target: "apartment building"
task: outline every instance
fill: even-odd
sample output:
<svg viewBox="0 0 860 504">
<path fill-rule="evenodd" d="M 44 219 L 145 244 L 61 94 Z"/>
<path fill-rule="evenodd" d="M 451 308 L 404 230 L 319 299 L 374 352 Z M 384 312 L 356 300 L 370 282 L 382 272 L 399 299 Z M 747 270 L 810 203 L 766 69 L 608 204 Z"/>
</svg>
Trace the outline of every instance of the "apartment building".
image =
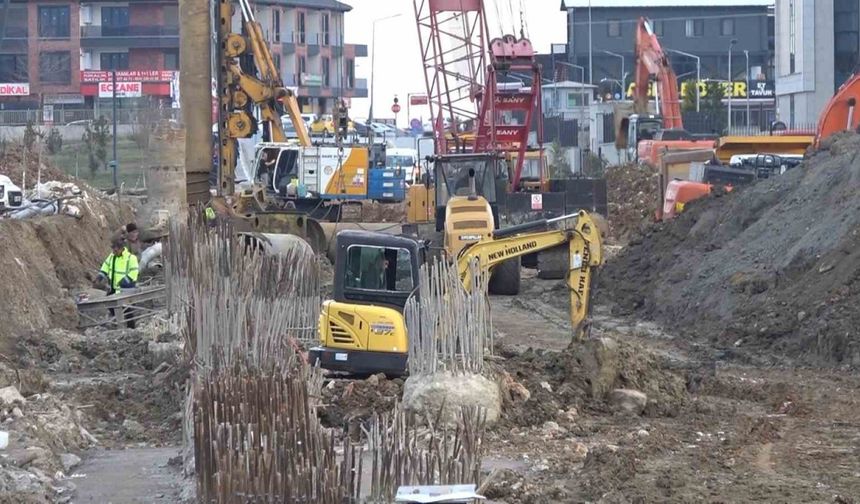
<svg viewBox="0 0 860 504">
<path fill-rule="evenodd" d="M 6 29 L 0 41 L 0 110 L 38 108 L 48 104 L 60 108 L 98 109 L 109 105 L 113 94 L 109 84 L 116 70 L 121 108 L 171 107 L 179 67 L 179 16 L 177 0 L 144 0 L 71 2 L 64 0 L 12 1 L 6 7 L 0 6 L 0 22 L 4 16 Z M 344 40 L 344 13 L 350 10 L 349 5 L 333 0 L 267 0 L 254 3 L 257 19 L 261 24 L 285 83 L 299 92 L 303 108 L 309 112 L 330 112 L 336 98 L 367 97 L 366 81 L 355 78 L 355 59 L 367 55 L 367 46 L 346 44 Z M 241 34 L 241 21 L 238 8 L 233 28 Z"/>
<path fill-rule="evenodd" d="M 815 124 L 825 104 L 855 70 L 860 62 L 860 0 L 780 0 L 776 6 L 776 92 L 779 117 L 785 123 L 795 127 Z"/>
</svg>

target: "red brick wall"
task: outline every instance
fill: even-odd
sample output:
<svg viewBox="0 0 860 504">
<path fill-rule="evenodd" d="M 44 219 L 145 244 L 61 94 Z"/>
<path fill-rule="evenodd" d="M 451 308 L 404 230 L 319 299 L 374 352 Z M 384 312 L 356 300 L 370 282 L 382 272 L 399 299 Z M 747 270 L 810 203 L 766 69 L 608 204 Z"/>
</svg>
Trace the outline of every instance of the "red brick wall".
<svg viewBox="0 0 860 504">
<path fill-rule="evenodd" d="M 151 26 L 164 24 L 164 13 L 161 5 L 157 4 L 137 4 L 131 3 L 129 6 L 129 24 L 132 26 Z"/>
<path fill-rule="evenodd" d="M 163 50 L 159 49 L 129 49 L 129 70 L 159 70 L 163 69 Z"/>
<path fill-rule="evenodd" d="M 32 94 L 53 93 L 79 93 L 80 84 L 80 3 L 76 2 L 44 0 L 38 3 L 28 3 L 28 71 Z M 38 29 L 38 9 L 39 5 L 70 5 L 70 20 L 69 39 L 40 39 Z M 71 80 L 69 85 L 60 85 L 50 84 L 42 85 L 39 81 L 39 54 L 46 51 L 69 51 L 71 60 Z"/>
</svg>

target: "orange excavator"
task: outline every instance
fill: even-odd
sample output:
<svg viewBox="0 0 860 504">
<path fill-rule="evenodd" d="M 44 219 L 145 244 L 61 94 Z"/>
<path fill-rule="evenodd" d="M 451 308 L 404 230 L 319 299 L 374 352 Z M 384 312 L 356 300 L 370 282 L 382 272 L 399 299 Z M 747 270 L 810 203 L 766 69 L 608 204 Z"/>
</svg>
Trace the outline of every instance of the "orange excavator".
<svg viewBox="0 0 860 504">
<path fill-rule="evenodd" d="M 814 144 L 815 148 L 819 148 L 821 141 L 836 133 L 842 131 L 857 131 L 860 126 L 860 115 L 857 106 L 860 101 L 860 74 L 855 73 L 843 84 L 825 106 L 819 118 Z"/>
<path fill-rule="evenodd" d="M 657 166 L 660 155 L 666 149 L 679 150 L 713 148 L 713 138 L 693 135 L 684 130 L 682 121 L 677 78 L 648 20 L 641 16 L 636 29 L 635 44 L 635 86 L 633 92 L 633 113 L 620 121 L 616 139 L 616 147 L 627 150 L 629 158 Z M 655 113 L 650 113 L 648 92 L 652 75 L 656 79 Z"/>
</svg>

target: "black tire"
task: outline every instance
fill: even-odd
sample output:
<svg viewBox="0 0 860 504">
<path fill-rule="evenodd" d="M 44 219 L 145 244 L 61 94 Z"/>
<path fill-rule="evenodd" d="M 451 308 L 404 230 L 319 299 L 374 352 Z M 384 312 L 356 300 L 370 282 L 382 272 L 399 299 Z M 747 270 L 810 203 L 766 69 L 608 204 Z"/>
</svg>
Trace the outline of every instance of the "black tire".
<svg viewBox="0 0 860 504">
<path fill-rule="evenodd" d="M 569 251 L 566 245 L 542 251 L 538 253 L 537 267 L 538 271 L 538 278 L 556 280 L 565 278 L 568 270 L 568 259 Z"/>
<path fill-rule="evenodd" d="M 519 257 L 505 261 L 493 269 L 488 286 L 489 293 L 495 295 L 507 295 L 511 296 L 519 294 L 521 282 L 521 265 Z"/>
</svg>

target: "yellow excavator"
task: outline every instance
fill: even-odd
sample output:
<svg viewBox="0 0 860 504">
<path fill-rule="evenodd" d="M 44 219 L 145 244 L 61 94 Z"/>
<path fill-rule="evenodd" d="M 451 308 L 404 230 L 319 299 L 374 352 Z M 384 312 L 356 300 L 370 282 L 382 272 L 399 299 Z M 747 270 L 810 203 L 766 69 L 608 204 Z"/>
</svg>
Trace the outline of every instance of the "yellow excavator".
<svg viewBox="0 0 860 504">
<path fill-rule="evenodd" d="M 320 346 L 310 349 L 310 361 L 330 370 L 359 374 L 383 372 L 389 375 L 403 375 L 407 370 L 408 337 L 403 311 L 407 300 L 418 286 L 419 268 L 429 258 L 430 250 L 425 242 L 410 237 L 349 230 L 338 233 L 334 280 L 333 299 L 324 301 L 319 320 Z M 570 316 L 575 338 L 582 338 L 587 326 L 593 269 L 602 265 L 602 248 L 599 229 L 588 213 L 581 211 L 575 214 L 490 231 L 490 235 L 464 245 L 455 259 L 464 289 L 471 289 L 470 264 L 475 260 L 484 271 L 491 271 L 508 261 L 532 253 L 566 244 L 569 252 L 567 282 L 570 292 Z M 473 194 L 459 201 L 478 206 L 483 198 Z"/>
</svg>

